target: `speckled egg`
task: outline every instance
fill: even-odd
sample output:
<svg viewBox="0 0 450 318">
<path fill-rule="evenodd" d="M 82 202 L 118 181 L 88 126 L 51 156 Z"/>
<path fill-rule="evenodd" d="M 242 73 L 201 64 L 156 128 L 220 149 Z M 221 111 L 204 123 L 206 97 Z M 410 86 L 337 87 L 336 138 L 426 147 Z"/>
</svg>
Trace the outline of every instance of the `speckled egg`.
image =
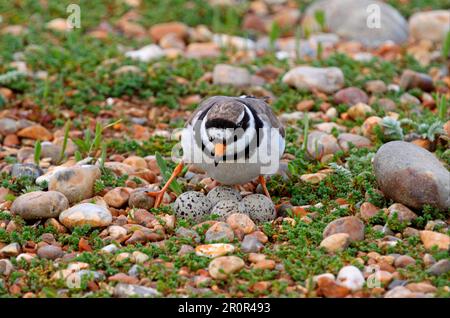
<svg viewBox="0 0 450 318">
<path fill-rule="evenodd" d="M 175 214 L 178 218 L 189 219 L 193 219 L 196 223 L 202 221 L 210 212 L 212 205 L 211 201 L 206 197 L 203 193 L 194 191 L 189 191 L 180 195 L 176 200 L 173 205 L 173 209 Z"/>
<path fill-rule="evenodd" d="M 258 222 L 265 222 L 273 220 L 276 216 L 276 212 L 275 207 L 273 203 L 269 198 L 264 195 L 260 194 L 253 194 L 247 196 L 242 199 L 241 203 L 244 205 L 246 213 L 248 214 L 253 221 Z"/>
<path fill-rule="evenodd" d="M 230 187 L 223 186 L 219 186 L 212 189 L 209 193 L 208 191 L 207 197 L 212 203 L 214 205 L 221 201 L 228 200 L 241 201 L 242 197 L 239 192 L 235 189 Z"/>
<path fill-rule="evenodd" d="M 228 215 L 235 213 L 245 213 L 245 206 L 240 202 L 233 199 L 227 199 L 229 200 L 224 200 L 217 202 L 217 203 L 212 209 L 211 214 L 215 214 L 219 216 L 218 220 L 224 221 Z"/>
</svg>

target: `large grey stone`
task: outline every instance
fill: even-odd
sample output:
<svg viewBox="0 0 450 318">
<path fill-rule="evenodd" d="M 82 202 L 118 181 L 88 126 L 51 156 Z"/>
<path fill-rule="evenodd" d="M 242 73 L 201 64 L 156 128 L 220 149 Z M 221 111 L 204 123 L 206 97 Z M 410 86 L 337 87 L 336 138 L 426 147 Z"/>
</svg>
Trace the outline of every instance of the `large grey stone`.
<svg viewBox="0 0 450 318">
<path fill-rule="evenodd" d="M 318 24 L 315 20 L 314 13 L 321 10 L 325 15 L 325 23 L 330 31 L 348 39 L 355 40 L 369 47 L 375 47 L 387 41 L 392 41 L 398 44 L 405 42 L 408 38 L 408 26 L 407 22 L 396 9 L 387 4 L 380 1 L 370 0 L 320 0 L 315 2 L 306 9 L 303 21 L 303 25 L 313 30 L 318 28 Z M 377 16 L 377 12 L 379 17 L 379 28 L 371 22 L 375 22 L 373 17 Z"/>
<path fill-rule="evenodd" d="M 419 209 L 428 204 L 439 208 L 445 210 L 450 208 L 450 173 L 436 157 L 431 153 L 423 148 L 407 142 L 399 141 L 393 141 L 383 145 L 377 152 L 374 158 L 373 165 L 377 181 L 381 191 L 388 197 L 398 202 L 410 207 Z"/>
<path fill-rule="evenodd" d="M 42 191 L 34 191 L 22 195 L 15 199 L 11 207 L 11 212 L 22 217 L 23 219 L 28 220 L 58 217 L 61 212 L 69 207 L 69 203 L 66 197 L 62 193 L 55 191 L 50 191 L 46 192 Z"/>
</svg>

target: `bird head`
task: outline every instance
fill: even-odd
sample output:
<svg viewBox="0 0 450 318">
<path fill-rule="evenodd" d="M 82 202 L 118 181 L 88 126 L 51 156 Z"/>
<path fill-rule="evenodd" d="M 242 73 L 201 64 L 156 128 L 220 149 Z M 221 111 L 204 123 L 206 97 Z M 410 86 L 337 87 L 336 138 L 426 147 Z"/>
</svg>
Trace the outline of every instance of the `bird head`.
<svg viewBox="0 0 450 318">
<path fill-rule="evenodd" d="M 202 141 L 207 147 L 213 157 L 216 167 L 221 161 L 225 161 L 227 158 L 234 159 L 238 153 L 243 152 L 250 142 L 249 138 L 254 134 L 254 121 L 252 115 L 244 104 L 235 98 L 222 97 L 209 109 L 204 119 L 204 131 L 202 134 Z"/>
</svg>

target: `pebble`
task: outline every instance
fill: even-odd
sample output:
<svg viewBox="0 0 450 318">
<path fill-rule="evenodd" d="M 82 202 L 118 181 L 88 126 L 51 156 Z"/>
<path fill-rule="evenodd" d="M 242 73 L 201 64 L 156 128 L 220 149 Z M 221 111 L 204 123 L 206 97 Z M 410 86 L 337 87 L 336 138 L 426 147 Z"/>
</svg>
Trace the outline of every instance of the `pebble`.
<svg viewBox="0 0 450 318">
<path fill-rule="evenodd" d="M 364 119 L 368 117 L 372 114 L 374 113 L 373 109 L 368 105 L 364 103 L 357 103 L 349 108 L 347 112 L 348 116 L 353 120 Z"/>
<path fill-rule="evenodd" d="M 61 152 L 61 148 L 51 142 L 45 141 L 41 143 L 41 153 L 40 157 L 41 159 L 46 158 L 50 158 L 52 164 L 57 164 L 60 159 Z"/>
<path fill-rule="evenodd" d="M 450 236 L 445 234 L 431 231 L 423 230 L 425 231 L 420 231 L 420 238 L 425 248 L 429 250 L 433 248 L 433 246 L 437 246 L 439 250 L 449 250 L 450 246 Z"/>
<path fill-rule="evenodd" d="M 101 248 L 101 251 L 107 253 L 112 254 L 119 250 L 119 248 L 114 244 L 110 244 L 108 245 L 107 245 Z"/>
<path fill-rule="evenodd" d="M 388 98 L 381 98 L 377 100 L 378 105 L 386 112 L 394 112 L 397 108 L 397 107 L 396 103 L 392 100 Z"/>
<path fill-rule="evenodd" d="M 333 221 L 327 225 L 323 232 L 323 237 L 325 238 L 331 235 L 338 233 L 348 233 L 350 242 L 362 241 L 364 238 L 364 231 L 365 227 L 363 222 L 358 218 L 354 216 L 348 216 L 337 219 Z"/>
<path fill-rule="evenodd" d="M 301 175 L 300 180 L 307 183 L 312 184 L 317 184 L 319 183 L 327 177 L 327 175 L 319 172 L 320 173 L 307 174 Z"/>
<path fill-rule="evenodd" d="M 351 106 L 360 103 L 368 104 L 368 97 L 366 93 L 360 89 L 356 87 L 349 87 L 340 90 L 334 94 L 334 102 L 337 104 L 347 104 Z"/>
<path fill-rule="evenodd" d="M 436 261 L 434 257 L 430 254 L 429 253 L 425 253 L 423 257 L 423 261 L 425 265 L 426 267 L 427 265 L 427 267 L 432 265 L 436 263 Z"/>
<path fill-rule="evenodd" d="M 404 106 L 409 106 L 420 105 L 420 100 L 416 97 L 408 93 L 405 93 L 400 96 L 400 104 Z"/>
<path fill-rule="evenodd" d="M 196 222 L 202 221 L 210 212 L 212 205 L 211 201 L 202 193 L 193 191 L 189 191 L 180 195 L 176 200 L 173 205 L 173 209 L 177 217 L 185 219 L 189 218 Z"/>
<path fill-rule="evenodd" d="M 192 246 L 184 244 L 183 245 L 182 244 L 178 253 L 179 256 L 182 256 L 190 253 L 194 253 L 195 251 L 195 250 Z"/>
<path fill-rule="evenodd" d="M 235 249 L 235 248 L 232 244 L 218 243 L 213 243 L 215 244 L 210 244 L 200 245 L 195 248 L 196 255 L 201 256 L 213 258 L 225 255 L 229 253 L 233 253 Z"/>
<path fill-rule="evenodd" d="M 116 282 L 128 284 L 136 284 L 140 281 L 135 277 L 134 277 L 127 275 L 123 273 L 118 273 L 114 275 L 108 277 L 108 281 L 112 282 Z"/>
<path fill-rule="evenodd" d="M 63 256 L 63 251 L 61 247 L 53 245 L 47 245 L 45 246 L 41 247 L 37 250 L 37 254 L 40 258 L 51 259 L 49 260 L 54 260 Z"/>
<path fill-rule="evenodd" d="M 376 139 L 375 127 L 381 127 L 382 122 L 382 118 L 381 118 L 377 116 L 369 116 L 364 122 L 361 127 L 361 131 L 365 137 L 366 137 L 372 141 Z"/>
<path fill-rule="evenodd" d="M 324 275 L 323 275 L 317 279 L 318 291 L 319 295 L 322 295 L 328 298 L 342 298 L 347 296 L 350 292 L 350 290 L 344 286 L 339 285 L 335 282 L 334 278 L 329 277 Z"/>
<path fill-rule="evenodd" d="M 412 292 L 407 288 L 403 286 L 398 286 L 387 292 L 384 296 L 384 298 L 423 298 L 426 296 L 422 293 Z"/>
<path fill-rule="evenodd" d="M 222 280 L 226 279 L 228 276 L 241 270 L 245 265 L 244 261 L 240 258 L 236 256 L 223 256 L 216 258 L 211 261 L 208 267 L 208 271 L 212 278 Z"/>
<path fill-rule="evenodd" d="M 340 150 L 337 140 L 334 136 L 318 131 L 314 131 L 309 133 L 307 141 L 307 149 L 308 155 L 314 159 L 319 160 L 328 155 L 332 155 L 336 153 L 336 152 Z"/>
<path fill-rule="evenodd" d="M 248 215 L 240 213 L 234 213 L 230 215 L 229 215 L 226 220 L 227 224 L 231 227 L 234 232 L 245 234 L 249 234 L 255 231 L 256 230 L 256 226 L 255 224 Z"/>
<path fill-rule="evenodd" d="M 370 93 L 375 94 L 381 94 L 386 92 L 387 91 L 387 87 L 384 81 L 380 80 L 372 80 L 365 83 L 365 90 Z"/>
<path fill-rule="evenodd" d="M 115 208 L 119 208 L 124 206 L 128 201 L 130 196 L 131 189 L 123 187 L 117 187 L 113 189 L 112 189 L 105 194 L 103 198 L 108 205 Z"/>
<path fill-rule="evenodd" d="M 131 256 L 131 261 L 137 264 L 142 264 L 149 260 L 149 256 L 146 254 L 139 251 L 134 251 Z"/>
<path fill-rule="evenodd" d="M 390 272 L 382 270 L 377 270 L 376 272 L 372 274 L 367 277 L 367 285 L 372 284 L 374 284 L 371 286 L 377 285 L 375 284 L 379 283 L 384 286 L 385 286 L 391 282 L 393 278 L 393 274 L 390 273 Z"/>
<path fill-rule="evenodd" d="M 199 243 L 201 239 L 199 234 L 196 231 L 182 227 L 178 227 L 175 233 L 177 237 L 183 238 L 187 238 L 192 240 L 197 243 Z"/>
<path fill-rule="evenodd" d="M 6 136 L 6 135 L 15 134 L 19 128 L 18 122 L 16 120 L 9 118 L 0 118 L 0 134 Z"/>
<path fill-rule="evenodd" d="M 90 225 L 92 227 L 105 227 L 109 225 L 112 221 L 112 216 L 109 210 L 103 206 L 90 203 L 82 203 L 74 206 L 62 212 L 59 216 L 59 220 L 65 227 L 72 228 L 76 226 Z"/>
<path fill-rule="evenodd" d="M 447 33 L 450 29 L 450 12 L 447 10 L 436 10 L 430 11 L 418 12 L 412 15 L 409 20 L 409 31 L 412 37 L 418 40 L 427 40 L 439 43 L 443 43 L 444 40 Z"/>
<path fill-rule="evenodd" d="M 152 44 L 148 44 L 150 45 L 145 46 L 140 49 L 132 51 L 127 52 L 126 51 L 125 56 L 135 60 L 138 60 L 142 62 L 150 62 L 150 61 L 162 58 L 165 54 L 164 50 L 162 50 L 158 45 Z"/>
<path fill-rule="evenodd" d="M 207 242 L 211 242 L 226 241 L 230 242 L 234 240 L 234 235 L 233 230 L 229 224 L 222 222 L 217 222 L 210 227 L 205 234 L 205 241 Z"/>
<path fill-rule="evenodd" d="M 344 266 L 338 273 L 336 281 L 338 285 L 348 288 L 349 290 L 356 291 L 361 290 L 365 282 L 364 276 L 358 268 L 354 266 Z"/>
<path fill-rule="evenodd" d="M 442 259 L 434 264 L 429 268 L 428 268 L 426 272 L 432 275 L 437 276 L 443 275 L 449 272 L 450 270 L 450 260 L 446 259 Z"/>
<path fill-rule="evenodd" d="M 361 205 L 360 210 L 360 215 L 363 220 L 368 221 L 373 217 L 378 214 L 378 213 L 380 210 L 380 208 L 376 207 L 376 206 L 369 202 L 365 202 Z"/>
<path fill-rule="evenodd" d="M 30 177 L 33 181 L 43 174 L 43 172 L 39 167 L 34 164 L 29 163 L 23 164 L 17 163 L 12 166 L 11 172 L 11 176 L 17 178 L 23 177 L 26 176 Z"/>
<path fill-rule="evenodd" d="M 264 245 L 254 236 L 250 235 L 246 235 L 243 240 L 241 244 L 241 251 L 245 253 L 257 253 L 261 251 L 264 247 Z"/>
<path fill-rule="evenodd" d="M 10 260 L 6 259 L 0 259 L 0 275 L 7 276 L 9 276 L 12 272 L 14 269 L 14 267 Z"/>
<path fill-rule="evenodd" d="M 402 255 L 396 258 L 394 263 L 395 267 L 399 268 L 403 268 L 411 265 L 415 265 L 416 262 L 415 259 L 410 256 L 406 255 Z"/>
<path fill-rule="evenodd" d="M 218 64 L 214 67 L 213 74 L 213 84 L 218 85 L 229 85 L 238 87 L 242 87 L 250 85 L 251 81 L 251 76 L 248 70 L 244 68 L 223 64 Z"/>
<path fill-rule="evenodd" d="M 332 253 L 346 249 L 350 243 L 350 238 L 349 234 L 345 233 L 336 233 L 324 238 L 320 244 L 320 247 L 324 247 L 327 251 Z"/>
<path fill-rule="evenodd" d="M 213 205 L 215 205 L 221 201 L 228 200 L 238 201 L 238 202 L 242 200 L 242 197 L 240 193 L 235 189 L 230 187 L 224 186 L 218 186 L 208 192 L 207 197 Z"/>
<path fill-rule="evenodd" d="M 122 298 L 137 297 L 142 298 L 146 298 L 159 297 L 160 293 L 155 289 L 154 288 L 137 285 L 131 284 L 122 283 L 118 283 L 115 287 L 113 292 L 113 296 L 115 297 Z"/>
<path fill-rule="evenodd" d="M 187 46 L 185 55 L 189 58 L 193 58 L 196 59 L 216 57 L 220 56 L 220 48 L 217 44 L 212 42 L 207 42 L 209 43 L 191 43 Z"/>
<path fill-rule="evenodd" d="M 71 28 L 68 22 L 68 20 L 61 18 L 56 18 L 46 23 L 46 28 L 53 31 L 60 32 L 66 32 L 71 30 Z"/>
<path fill-rule="evenodd" d="M 22 217 L 24 220 L 30 220 L 48 218 L 57 218 L 61 212 L 69 208 L 69 203 L 66 197 L 62 193 L 55 191 L 34 191 L 22 195 L 15 199 L 11 207 L 11 212 Z"/>
<path fill-rule="evenodd" d="M 228 50 L 231 46 L 232 47 L 238 50 L 243 50 L 247 51 L 252 50 L 255 48 L 255 42 L 252 40 L 247 38 L 225 34 L 214 34 L 212 38 L 213 42 L 222 47 Z"/>
<path fill-rule="evenodd" d="M 411 283 L 405 286 L 408 289 L 413 292 L 424 293 L 435 293 L 437 290 L 438 289 L 434 286 L 428 283 L 424 282 L 421 282 L 417 283 Z"/>
<path fill-rule="evenodd" d="M 399 222 L 408 222 L 408 223 L 414 220 L 418 217 L 415 213 L 408 208 L 402 204 L 398 203 L 393 203 L 388 209 L 389 217 L 392 218 L 396 215 Z"/>
<path fill-rule="evenodd" d="M 416 229 L 410 227 L 406 227 L 403 231 L 402 234 L 405 238 L 417 236 L 417 238 L 420 234 L 420 231 Z"/>
<path fill-rule="evenodd" d="M 59 170 L 53 174 L 48 183 L 48 189 L 51 191 L 57 191 L 63 193 L 69 201 L 70 204 L 76 203 L 82 200 L 90 198 L 94 195 L 94 185 L 96 180 L 100 177 L 101 173 L 99 167 L 91 165 L 86 165 L 84 166 L 76 166 Z"/>
<path fill-rule="evenodd" d="M 130 194 L 129 195 L 128 203 L 130 207 L 135 208 L 149 210 L 153 207 L 155 202 L 155 198 L 146 194 L 152 191 L 147 188 L 137 188 L 133 190 L 132 190 Z"/>
<path fill-rule="evenodd" d="M 128 275 L 134 277 L 139 277 L 139 274 L 143 271 L 143 267 L 142 266 L 138 264 L 133 264 L 128 271 Z"/>
<path fill-rule="evenodd" d="M 178 22 L 169 22 L 167 23 L 162 23 L 153 25 L 150 29 L 149 32 L 150 35 L 155 42 L 159 42 L 163 37 L 169 34 L 174 34 L 177 38 L 181 39 L 185 38 L 188 34 L 188 28 L 184 23 Z"/>
<path fill-rule="evenodd" d="M 264 244 L 268 242 L 268 237 L 261 231 L 255 231 L 246 235 L 251 236 L 253 236 L 259 240 L 260 242 Z"/>
<path fill-rule="evenodd" d="M 253 268 L 256 269 L 267 270 L 271 270 L 275 269 L 276 265 L 276 262 L 273 260 L 264 259 L 264 260 L 258 262 L 253 264 Z"/>
<path fill-rule="evenodd" d="M 347 152 L 350 150 L 350 144 L 352 144 L 357 148 L 368 148 L 372 147 L 372 145 L 371 141 L 367 138 L 363 136 L 358 135 L 349 133 L 340 133 L 337 139 L 339 145 L 341 149 Z"/>
<path fill-rule="evenodd" d="M 112 239 L 117 240 L 119 240 L 123 238 L 127 235 L 127 231 L 124 227 L 116 225 L 112 225 L 108 227 L 108 232 Z"/>
<path fill-rule="evenodd" d="M 5 257 L 13 257 L 19 255 L 21 251 L 21 248 L 19 244 L 15 242 L 14 242 L 5 246 L 0 249 L 0 255 L 2 255 Z"/>
<path fill-rule="evenodd" d="M 241 201 L 246 211 L 249 215 L 252 220 L 256 222 L 268 222 L 276 218 L 276 212 L 275 207 L 271 199 L 261 194 L 252 194 L 245 197 Z"/>
<path fill-rule="evenodd" d="M 33 140 L 50 141 L 53 139 L 53 134 L 44 127 L 40 125 L 36 124 L 22 129 L 17 132 L 17 136 L 24 138 L 33 139 Z"/>
<path fill-rule="evenodd" d="M 319 90 L 326 93 L 332 93 L 343 87 L 344 83 L 344 75 L 340 69 L 336 67 L 323 68 L 319 68 L 307 66 L 300 66 L 290 70 L 282 77 L 282 82 L 301 90 Z"/>
<path fill-rule="evenodd" d="M 439 229 L 444 229 L 447 227 L 447 223 L 445 221 L 439 220 L 430 220 L 432 221 L 428 221 L 424 229 L 427 230 L 433 231 L 434 230 L 439 231 Z"/>
<path fill-rule="evenodd" d="M 430 92 L 434 90 L 433 79 L 428 75 L 423 73 L 419 73 L 411 70 L 404 70 L 401 76 L 399 85 L 402 89 L 406 91 L 410 89 L 417 88 L 421 89 L 421 90 L 426 92 Z"/>
<path fill-rule="evenodd" d="M 409 207 L 421 209 L 426 203 L 444 210 L 450 208 L 450 178 L 450 173 L 434 155 L 428 151 L 420 147 L 410 143 L 401 141 L 393 141 L 385 144 L 379 148 L 374 158 L 373 163 L 375 175 L 380 189 L 387 197 L 392 199 L 396 202 L 401 203 Z"/>
</svg>

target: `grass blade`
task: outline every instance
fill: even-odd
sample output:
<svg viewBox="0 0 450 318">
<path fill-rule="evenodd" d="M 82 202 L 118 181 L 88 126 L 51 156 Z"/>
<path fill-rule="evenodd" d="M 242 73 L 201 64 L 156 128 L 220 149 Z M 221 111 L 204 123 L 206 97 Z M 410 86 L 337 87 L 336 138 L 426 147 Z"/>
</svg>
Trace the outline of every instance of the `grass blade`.
<svg viewBox="0 0 450 318">
<path fill-rule="evenodd" d="M 155 154 L 157 163 L 164 181 L 165 183 L 169 179 L 172 173 L 172 172 L 168 167 L 166 162 L 159 152 L 155 152 L 157 153 Z M 182 194 L 182 190 L 180 184 L 176 181 L 178 180 L 173 180 L 169 188 L 178 195 Z"/>
<path fill-rule="evenodd" d="M 303 139 L 302 150 L 304 150 L 305 151 L 307 147 L 308 138 L 309 124 L 309 120 L 307 112 L 304 113 L 303 124 L 304 129 L 303 134 Z"/>
<path fill-rule="evenodd" d="M 39 141 L 38 139 L 35 144 L 34 151 L 34 161 L 37 167 L 38 165 L 39 167 L 41 152 L 42 148 L 40 139 Z"/>
<path fill-rule="evenodd" d="M 69 118 L 69 120 L 65 126 L 64 136 L 63 143 L 60 154 L 59 161 L 60 162 L 64 159 L 68 141 L 69 133 L 71 125 L 71 122 Z"/>
</svg>

